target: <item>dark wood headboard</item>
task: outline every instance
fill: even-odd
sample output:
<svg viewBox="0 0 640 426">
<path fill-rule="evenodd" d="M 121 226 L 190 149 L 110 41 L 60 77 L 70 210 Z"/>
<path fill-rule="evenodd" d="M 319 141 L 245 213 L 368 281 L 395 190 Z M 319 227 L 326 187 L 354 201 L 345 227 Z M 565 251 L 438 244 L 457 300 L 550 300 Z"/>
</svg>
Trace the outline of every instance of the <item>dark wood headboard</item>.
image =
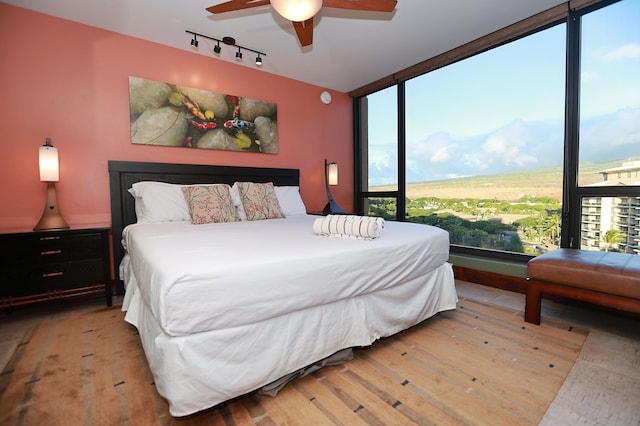
<svg viewBox="0 0 640 426">
<path fill-rule="evenodd" d="M 142 181 L 153 181 L 180 184 L 223 183 L 231 185 L 236 181 L 265 182 L 272 182 L 277 186 L 299 186 L 299 169 L 287 169 L 202 165 L 117 161 L 109 161 L 108 166 L 110 181 L 111 212 L 114 259 L 117 286 L 121 291 L 122 287 L 117 273 L 121 261 L 124 255 L 124 250 L 121 243 L 123 228 L 128 225 L 136 222 L 134 198 L 128 191 L 134 183 Z"/>
</svg>

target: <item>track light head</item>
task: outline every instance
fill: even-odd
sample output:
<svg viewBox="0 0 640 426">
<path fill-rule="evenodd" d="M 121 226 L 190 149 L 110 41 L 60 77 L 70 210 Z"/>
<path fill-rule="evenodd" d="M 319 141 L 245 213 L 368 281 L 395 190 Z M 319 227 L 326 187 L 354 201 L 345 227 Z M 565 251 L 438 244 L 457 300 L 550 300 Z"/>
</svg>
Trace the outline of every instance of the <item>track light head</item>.
<svg viewBox="0 0 640 426">
<path fill-rule="evenodd" d="M 256 59 L 256 64 L 257 66 L 261 66 L 262 64 L 262 59 L 260 55 L 258 55 Z"/>
<path fill-rule="evenodd" d="M 219 41 L 215 47 L 214 45 L 213 51 L 214 53 L 219 54 L 221 52 L 221 48 L 219 43 Z"/>
<path fill-rule="evenodd" d="M 238 48 L 238 50 L 235 55 L 235 56 L 237 60 L 241 60 L 242 58 L 242 53 L 240 48 Z"/>
</svg>

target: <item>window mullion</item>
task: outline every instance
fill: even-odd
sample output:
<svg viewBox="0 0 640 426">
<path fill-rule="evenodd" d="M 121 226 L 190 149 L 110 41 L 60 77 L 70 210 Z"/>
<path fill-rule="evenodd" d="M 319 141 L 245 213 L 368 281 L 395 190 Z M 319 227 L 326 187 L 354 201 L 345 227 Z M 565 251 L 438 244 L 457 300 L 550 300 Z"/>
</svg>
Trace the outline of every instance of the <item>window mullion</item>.
<svg viewBox="0 0 640 426">
<path fill-rule="evenodd" d="M 581 203 L 577 194 L 578 172 L 579 104 L 580 65 L 580 19 L 575 12 L 570 12 L 567 24 L 567 47 L 565 115 L 565 140 L 562 219 L 561 234 L 561 247 L 580 248 L 580 231 Z"/>
<path fill-rule="evenodd" d="M 398 155 L 398 193 L 396 201 L 397 207 L 396 217 L 398 221 L 406 221 L 406 130 L 405 126 L 406 122 L 405 117 L 406 104 L 405 99 L 405 83 L 401 81 L 398 85 L 397 97 L 398 101 L 398 123 L 397 127 L 398 133 L 397 149 Z"/>
</svg>

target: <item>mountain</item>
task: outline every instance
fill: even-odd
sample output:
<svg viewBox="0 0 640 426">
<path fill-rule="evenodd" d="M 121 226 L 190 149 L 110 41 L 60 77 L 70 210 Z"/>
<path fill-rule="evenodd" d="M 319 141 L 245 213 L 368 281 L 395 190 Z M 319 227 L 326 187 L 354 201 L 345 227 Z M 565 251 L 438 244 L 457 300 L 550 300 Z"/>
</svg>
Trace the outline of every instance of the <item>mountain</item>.
<svg viewBox="0 0 640 426">
<path fill-rule="evenodd" d="M 552 166 L 521 171 L 429 181 L 407 183 L 407 198 L 414 199 L 426 197 L 445 198 L 471 198 L 494 199 L 509 201 L 516 201 L 525 196 L 561 198 L 562 190 L 562 166 Z M 582 163 L 580 173 L 580 185 L 586 185 L 601 181 L 603 177 L 598 172 L 602 170 L 620 166 L 624 161 L 640 160 L 640 156 L 610 161 Z M 388 185 L 371 187 L 371 191 L 382 191 L 395 190 L 395 187 Z"/>
<path fill-rule="evenodd" d="M 564 121 L 528 121 L 517 119 L 489 133 L 459 139 L 448 132 L 440 132 L 429 135 L 419 140 L 407 142 L 407 182 L 439 181 L 451 178 L 520 172 L 532 169 L 543 169 L 562 166 L 564 150 Z M 611 114 L 582 119 L 581 126 L 580 161 L 584 164 L 593 162 L 616 161 L 640 153 L 640 108 L 626 108 Z M 369 147 L 369 185 L 381 185 L 396 181 L 397 171 L 395 140 L 385 144 Z"/>
</svg>

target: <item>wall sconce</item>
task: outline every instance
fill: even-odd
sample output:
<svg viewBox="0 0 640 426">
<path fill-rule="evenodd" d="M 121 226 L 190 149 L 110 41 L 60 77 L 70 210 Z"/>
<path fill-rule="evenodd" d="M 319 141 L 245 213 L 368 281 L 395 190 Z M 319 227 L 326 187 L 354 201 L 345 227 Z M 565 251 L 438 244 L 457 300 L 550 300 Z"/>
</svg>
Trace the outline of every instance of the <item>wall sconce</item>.
<svg viewBox="0 0 640 426">
<path fill-rule="evenodd" d="M 335 187 L 338 183 L 338 165 L 334 162 L 330 163 L 329 164 L 325 158 L 324 162 L 325 166 L 325 181 L 326 191 L 328 199 L 328 203 L 323 210 L 323 214 L 340 214 L 344 213 L 343 209 L 337 204 L 333 198 L 330 189 L 330 185 Z"/>
<path fill-rule="evenodd" d="M 40 230 L 63 229 L 68 229 L 69 226 L 62 216 L 58 205 L 55 187 L 55 182 L 59 181 L 59 170 L 58 153 L 57 148 L 53 147 L 50 138 L 46 138 L 45 145 L 41 146 L 39 150 L 39 161 L 40 181 L 47 181 L 47 187 L 46 200 L 41 219 L 34 228 L 34 231 Z"/>
<path fill-rule="evenodd" d="M 261 57 L 267 54 L 253 49 L 238 45 L 233 37 L 226 36 L 221 39 L 219 39 L 194 32 L 189 30 L 185 30 L 185 32 L 193 36 L 192 40 L 190 41 L 190 45 L 194 48 L 198 48 L 198 42 L 197 37 L 208 39 L 217 42 L 213 49 L 214 54 L 220 54 L 222 49 L 220 45 L 221 42 L 227 45 L 232 46 L 238 49 L 235 55 L 236 61 L 242 61 L 243 56 L 242 51 L 243 50 L 249 51 L 257 54 L 256 62 L 256 66 L 261 66 L 263 62 Z"/>
</svg>

